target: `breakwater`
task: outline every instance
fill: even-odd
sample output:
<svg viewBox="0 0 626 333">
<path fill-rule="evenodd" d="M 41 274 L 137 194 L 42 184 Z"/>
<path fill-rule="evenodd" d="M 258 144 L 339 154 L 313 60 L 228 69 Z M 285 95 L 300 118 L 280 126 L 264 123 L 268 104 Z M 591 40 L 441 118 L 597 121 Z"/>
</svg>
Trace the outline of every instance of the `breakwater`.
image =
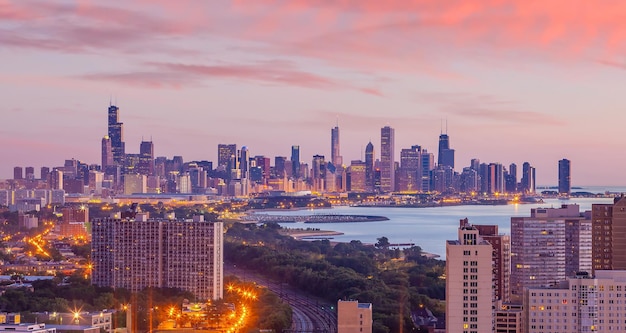
<svg viewBox="0 0 626 333">
<path fill-rule="evenodd" d="M 384 216 L 362 215 L 352 215 L 330 214 L 300 215 L 280 215 L 258 214 L 252 214 L 243 217 L 242 220 L 250 222 L 254 221 L 264 223 L 270 222 L 283 223 L 343 223 L 366 222 L 385 221 L 390 220 Z"/>
</svg>

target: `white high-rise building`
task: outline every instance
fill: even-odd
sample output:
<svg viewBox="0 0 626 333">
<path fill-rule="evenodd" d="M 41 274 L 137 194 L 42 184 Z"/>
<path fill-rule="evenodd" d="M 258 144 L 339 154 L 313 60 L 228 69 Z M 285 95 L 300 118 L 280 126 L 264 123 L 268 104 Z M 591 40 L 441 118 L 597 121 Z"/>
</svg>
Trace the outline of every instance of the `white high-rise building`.
<svg viewBox="0 0 626 333">
<path fill-rule="evenodd" d="M 491 244 L 480 237 L 478 229 L 469 224 L 467 220 L 461 220 L 458 232 L 458 240 L 448 240 L 446 244 L 446 331 L 452 333 L 473 333 L 494 332 L 494 297 L 492 256 L 493 248 Z"/>
<path fill-rule="evenodd" d="M 99 286 L 127 288 L 132 291 L 139 291 L 146 287 L 166 287 L 179 288 L 191 292 L 200 300 L 219 299 L 223 297 L 223 222 L 205 222 L 203 216 L 190 220 L 153 220 L 142 218 L 137 214 L 137 219 L 97 219 L 92 222 L 92 253 L 93 267 L 92 284 Z"/>
</svg>

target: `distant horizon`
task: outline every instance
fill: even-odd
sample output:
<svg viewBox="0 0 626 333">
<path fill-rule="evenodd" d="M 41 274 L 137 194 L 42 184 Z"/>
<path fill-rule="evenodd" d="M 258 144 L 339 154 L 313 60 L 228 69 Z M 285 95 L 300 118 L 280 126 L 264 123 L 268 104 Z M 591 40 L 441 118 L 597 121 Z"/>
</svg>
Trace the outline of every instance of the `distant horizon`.
<svg viewBox="0 0 626 333">
<path fill-rule="evenodd" d="M 539 3 L 507 0 L 493 3 L 476 0 L 441 2 L 360 0 L 307 2 L 303 1 L 163 1 L 137 2 L 93 0 L 88 2 L 31 0 L 5 2 L 0 13 L 0 53 L 6 65 L 0 76 L 5 124 L 0 131 L 0 177 L 12 178 L 13 166 L 55 166 L 70 158 L 100 164 L 100 141 L 106 133 L 106 108 L 111 101 L 120 108 L 120 121 L 124 123 L 127 152 L 138 153 L 141 138 L 154 138 L 156 156 L 182 155 L 186 160 L 216 160 L 218 143 L 235 143 L 248 146 L 253 155 L 289 156 L 291 145 L 301 145 L 301 159 L 308 164 L 315 153 L 330 156 L 330 129 L 340 123 L 341 153 L 345 161 L 360 159 L 365 145 L 371 140 L 380 156 L 380 129 L 387 124 L 395 129 L 395 151 L 418 144 L 436 155 L 438 138 L 446 121 L 451 148 L 456 150 L 456 171 L 461 171 L 475 157 L 486 163 L 518 164 L 527 161 L 536 168 L 536 183 L 556 183 L 560 158 L 571 159 L 571 182 L 607 184 L 622 180 L 626 161 L 622 141 L 611 138 L 626 120 L 626 85 L 622 84 L 626 67 L 623 61 L 626 7 L 616 0 L 607 0 L 603 6 L 589 6 L 584 2 L 557 0 Z"/>
</svg>

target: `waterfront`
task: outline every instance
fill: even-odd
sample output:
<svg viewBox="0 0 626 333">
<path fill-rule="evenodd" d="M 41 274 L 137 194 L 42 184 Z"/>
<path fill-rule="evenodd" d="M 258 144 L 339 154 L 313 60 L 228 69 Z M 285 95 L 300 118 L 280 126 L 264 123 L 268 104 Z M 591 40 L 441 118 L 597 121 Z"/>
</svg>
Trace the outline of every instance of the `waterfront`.
<svg viewBox="0 0 626 333">
<path fill-rule="evenodd" d="M 291 211 L 271 211 L 271 215 L 299 215 L 332 214 L 372 215 L 388 217 L 388 221 L 356 223 L 311 223 L 303 224 L 285 223 L 280 225 L 290 228 L 298 227 L 337 231 L 344 234 L 332 236 L 332 241 L 345 242 L 356 240 L 372 244 L 376 243 L 378 238 L 384 236 L 388 238 L 391 243 L 414 243 L 427 252 L 440 255 L 441 259 L 445 259 L 445 239 L 456 239 L 459 220 L 466 217 L 474 224 L 492 224 L 499 225 L 499 233 L 510 234 L 510 217 L 515 216 L 530 216 L 530 208 L 545 207 L 559 207 L 563 204 L 578 204 L 581 211 L 590 210 L 592 204 L 611 203 L 613 199 L 607 198 L 577 198 L 569 200 L 547 199 L 544 203 L 536 204 L 517 204 L 486 206 L 452 206 L 421 208 L 362 207 L 353 207 L 341 206 L 328 209 L 299 210 Z"/>
</svg>

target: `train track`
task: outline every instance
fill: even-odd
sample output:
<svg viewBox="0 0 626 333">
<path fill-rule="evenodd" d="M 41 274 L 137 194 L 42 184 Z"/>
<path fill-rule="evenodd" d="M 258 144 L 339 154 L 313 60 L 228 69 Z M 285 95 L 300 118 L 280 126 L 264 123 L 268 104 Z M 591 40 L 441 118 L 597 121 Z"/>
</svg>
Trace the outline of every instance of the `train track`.
<svg viewBox="0 0 626 333">
<path fill-rule="evenodd" d="M 291 329 L 285 332 L 294 333 L 337 333 L 337 318 L 333 304 L 322 302 L 309 296 L 298 292 L 284 283 L 278 283 L 259 276 L 248 271 L 232 265 L 224 265 L 225 274 L 231 274 L 265 287 L 279 296 L 284 301 L 288 303 L 293 310 L 292 323 Z"/>
</svg>

